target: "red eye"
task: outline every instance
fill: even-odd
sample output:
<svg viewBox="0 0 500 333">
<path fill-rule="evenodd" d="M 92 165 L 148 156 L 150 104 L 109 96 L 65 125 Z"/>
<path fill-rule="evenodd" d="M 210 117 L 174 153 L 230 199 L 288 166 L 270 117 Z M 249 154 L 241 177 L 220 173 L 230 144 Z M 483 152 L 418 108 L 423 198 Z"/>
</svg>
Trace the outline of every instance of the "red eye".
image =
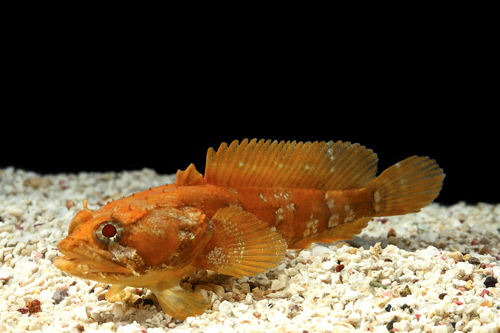
<svg viewBox="0 0 500 333">
<path fill-rule="evenodd" d="M 106 245 L 113 243 L 119 242 L 122 237 L 123 237 L 124 233 L 124 229 L 121 223 L 115 220 L 109 220 L 105 221 L 98 225 L 94 232 L 94 236 L 99 243 Z"/>
<path fill-rule="evenodd" d="M 106 224 L 102 229 L 102 235 L 106 237 L 110 238 L 116 235 L 117 231 L 115 227 L 111 224 Z"/>
</svg>

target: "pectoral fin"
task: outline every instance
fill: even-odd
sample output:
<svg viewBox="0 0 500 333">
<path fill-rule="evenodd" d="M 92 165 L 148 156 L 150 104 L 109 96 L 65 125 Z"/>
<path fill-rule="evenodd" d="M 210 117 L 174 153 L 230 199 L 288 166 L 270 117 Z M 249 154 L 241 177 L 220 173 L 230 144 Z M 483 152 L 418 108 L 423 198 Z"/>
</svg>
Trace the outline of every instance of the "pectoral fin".
<svg viewBox="0 0 500 333">
<path fill-rule="evenodd" d="M 203 259 L 202 266 L 207 269 L 214 270 L 220 273 L 230 275 L 237 277 L 248 276 L 252 276 L 276 267 L 283 259 L 287 249 L 287 243 L 280 234 L 270 229 L 267 224 L 260 220 L 252 214 L 243 210 L 238 207 L 226 207 L 218 210 L 212 218 L 213 235 L 212 240 L 207 248 L 206 255 Z"/>
</svg>

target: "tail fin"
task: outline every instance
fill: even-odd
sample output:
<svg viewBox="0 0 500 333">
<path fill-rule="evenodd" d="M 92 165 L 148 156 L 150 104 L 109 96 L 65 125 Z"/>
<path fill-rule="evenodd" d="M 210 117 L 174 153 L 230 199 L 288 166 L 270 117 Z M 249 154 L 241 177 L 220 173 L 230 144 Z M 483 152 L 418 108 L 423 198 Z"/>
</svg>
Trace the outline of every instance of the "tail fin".
<svg viewBox="0 0 500 333">
<path fill-rule="evenodd" d="M 442 169 L 436 164 L 435 160 L 431 160 L 427 157 L 412 156 L 394 165 L 387 169 L 370 183 L 368 187 L 372 189 L 374 194 L 374 206 L 378 216 L 382 216 L 401 215 L 420 211 L 421 208 L 426 206 L 437 197 L 442 187 L 442 183 L 445 176 Z"/>
</svg>

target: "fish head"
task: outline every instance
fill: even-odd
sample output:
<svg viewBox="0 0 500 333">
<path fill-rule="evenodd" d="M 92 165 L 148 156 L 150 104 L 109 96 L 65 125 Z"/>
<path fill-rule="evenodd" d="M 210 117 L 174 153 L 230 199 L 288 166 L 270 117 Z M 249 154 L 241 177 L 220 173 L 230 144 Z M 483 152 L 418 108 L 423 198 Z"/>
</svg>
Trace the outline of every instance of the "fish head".
<svg viewBox="0 0 500 333">
<path fill-rule="evenodd" d="M 131 286 L 145 286 L 138 281 L 145 278 L 149 273 L 168 270 L 174 271 L 186 266 L 193 260 L 193 250 L 198 249 L 207 235 L 206 230 L 208 225 L 206 216 L 200 211 L 194 208 L 168 206 L 159 208 L 144 202 L 139 199 L 132 202 L 118 200 L 103 207 L 96 211 L 89 210 L 84 201 L 84 209 L 77 214 L 70 225 L 67 237 L 58 244 L 57 248 L 63 255 L 55 259 L 54 264 L 61 270 L 74 276 L 106 283 L 115 283 L 119 281 Z"/>
</svg>

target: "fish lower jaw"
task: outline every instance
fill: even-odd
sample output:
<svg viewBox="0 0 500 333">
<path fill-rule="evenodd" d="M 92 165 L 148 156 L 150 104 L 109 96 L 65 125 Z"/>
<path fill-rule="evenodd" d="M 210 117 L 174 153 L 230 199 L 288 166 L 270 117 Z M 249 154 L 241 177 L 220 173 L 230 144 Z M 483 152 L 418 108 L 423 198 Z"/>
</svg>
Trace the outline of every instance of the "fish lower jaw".
<svg viewBox="0 0 500 333">
<path fill-rule="evenodd" d="M 100 262 L 85 257 L 79 256 L 66 255 L 64 256 L 55 258 L 54 263 L 57 268 L 71 275 L 86 279 L 97 280 L 97 281 L 114 283 L 124 277 L 136 274 L 135 271 L 129 269 L 129 268 L 121 266 L 111 262 Z"/>
</svg>

